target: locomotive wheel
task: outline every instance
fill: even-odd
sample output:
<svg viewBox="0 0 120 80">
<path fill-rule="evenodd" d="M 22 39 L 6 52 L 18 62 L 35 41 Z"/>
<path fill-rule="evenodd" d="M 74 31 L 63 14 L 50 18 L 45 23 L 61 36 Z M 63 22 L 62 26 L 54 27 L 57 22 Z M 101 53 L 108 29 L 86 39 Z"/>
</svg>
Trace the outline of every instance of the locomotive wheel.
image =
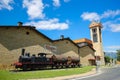
<svg viewBox="0 0 120 80">
<path fill-rule="evenodd" d="M 67 68 L 69 68 L 69 65 L 64 66 Z"/>
<path fill-rule="evenodd" d="M 57 70 L 59 68 L 57 64 L 56 67 Z"/>
<path fill-rule="evenodd" d="M 51 68 L 52 69 L 55 67 L 52 65 Z"/>
<path fill-rule="evenodd" d="M 71 65 L 72 68 L 74 68 L 74 65 Z"/>
<path fill-rule="evenodd" d="M 33 66 L 31 66 L 30 70 L 34 70 Z"/>
<path fill-rule="evenodd" d="M 61 65 L 61 68 L 63 68 L 63 65 Z"/>
<path fill-rule="evenodd" d="M 22 66 L 23 71 L 27 70 L 27 65 L 23 65 L 23 68 Z"/>
<path fill-rule="evenodd" d="M 79 63 L 77 66 L 80 67 L 81 67 Z"/>
</svg>

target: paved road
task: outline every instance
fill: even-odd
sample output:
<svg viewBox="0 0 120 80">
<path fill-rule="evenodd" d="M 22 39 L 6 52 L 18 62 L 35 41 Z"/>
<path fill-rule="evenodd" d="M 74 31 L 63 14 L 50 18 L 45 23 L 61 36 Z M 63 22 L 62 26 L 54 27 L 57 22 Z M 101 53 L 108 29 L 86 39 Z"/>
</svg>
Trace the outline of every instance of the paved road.
<svg viewBox="0 0 120 80">
<path fill-rule="evenodd" d="M 120 80 L 120 67 L 116 67 L 114 68 L 108 68 L 102 69 L 102 73 L 100 74 L 94 74 L 96 75 L 89 77 L 91 76 L 85 77 L 87 78 L 83 77 L 83 78 L 69 79 L 70 80 Z"/>
</svg>

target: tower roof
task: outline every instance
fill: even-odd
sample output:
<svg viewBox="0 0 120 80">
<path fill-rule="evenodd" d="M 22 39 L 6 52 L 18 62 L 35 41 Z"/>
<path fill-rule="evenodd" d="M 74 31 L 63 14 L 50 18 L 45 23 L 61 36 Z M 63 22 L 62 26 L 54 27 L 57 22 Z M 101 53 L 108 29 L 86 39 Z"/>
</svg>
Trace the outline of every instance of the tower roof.
<svg viewBox="0 0 120 80">
<path fill-rule="evenodd" d="M 102 28 L 102 24 L 100 22 L 96 22 L 94 21 L 90 24 L 89 28 L 98 27 Z"/>
</svg>

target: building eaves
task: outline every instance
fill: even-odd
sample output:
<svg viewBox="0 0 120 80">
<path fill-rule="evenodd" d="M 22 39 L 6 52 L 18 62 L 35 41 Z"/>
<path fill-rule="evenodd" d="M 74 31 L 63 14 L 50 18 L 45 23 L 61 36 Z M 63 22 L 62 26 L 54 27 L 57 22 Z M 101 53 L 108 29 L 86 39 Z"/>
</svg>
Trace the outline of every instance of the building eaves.
<svg viewBox="0 0 120 80">
<path fill-rule="evenodd" d="M 86 45 L 81 47 L 80 48 L 88 46 L 89 47 L 95 52 L 96 50 L 92 47 L 90 45 Z"/>
<path fill-rule="evenodd" d="M 53 42 L 57 42 L 67 40 L 71 42 L 73 44 L 79 48 L 79 46 L 75 43 L 68 37 L 68 38 L 59 39 L 55 40 L 53 40 Z"/>
<path fill-rule="evenodd" d="M 41 35 L 45 38 L 52 42 L 54 41 L 42 33 L 40 31 L 36 30 L 34 26 L 7 26 L 9 25 L 5 26 L 3 25 L 2 27 L 0 24 L 0 28 L 22 28 L 20 27 L 24 28 L 28 28 L 35 31 L 37 33 Z"/>
</svg>

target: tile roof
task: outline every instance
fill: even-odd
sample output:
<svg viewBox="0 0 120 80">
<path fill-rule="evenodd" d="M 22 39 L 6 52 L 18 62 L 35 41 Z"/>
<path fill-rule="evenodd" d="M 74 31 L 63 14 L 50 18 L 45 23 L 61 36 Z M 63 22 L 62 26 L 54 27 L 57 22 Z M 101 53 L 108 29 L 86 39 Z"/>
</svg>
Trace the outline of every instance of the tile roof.
<svg viewBox="0 0 120 80">
<path fill-rule="evenodd" d="M 88 39 L 84 38 L 76 40 L 72 41 L 75 43 L 79 43 L 86 42 L 90 44 L 92 44 L 92 41 Z"/>
<path fill-rule="evenodd" d="M 94 21 L 90 24 L 89 28 L 98 27 L 102 28 L 102 24 L 100 22 L 96 22 Z"/>
</svg>

